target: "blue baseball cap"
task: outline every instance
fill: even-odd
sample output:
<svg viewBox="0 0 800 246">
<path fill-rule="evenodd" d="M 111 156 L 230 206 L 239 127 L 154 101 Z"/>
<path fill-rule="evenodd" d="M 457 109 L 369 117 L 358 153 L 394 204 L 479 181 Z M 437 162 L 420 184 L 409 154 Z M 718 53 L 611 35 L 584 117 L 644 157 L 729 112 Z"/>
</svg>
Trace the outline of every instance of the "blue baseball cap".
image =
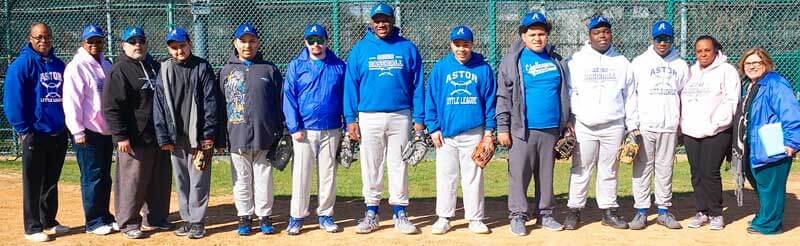
<svg viewBox="0 0 800 246">
<path fill-rule="evenodd" d="M 538 12 L 532 12 L 527 14 L 522 18 L 520 22 L 520 26 L 524 27 L 528 27 L 532 25 L 541 25 L 547 28 L 548 24 L 546 17 L 542 14 Z"/>
<path fill-rule="evenodd" d="M 235 38 L 239 39 L 246 34 L 249 34 L 254 36 L 259 39 L 259 37 L 257 29 L 250 24 L 249 23 L 245 23 L 238 26 L 234 34 Z"/>
<path fill-rule="evenodd" d="M 389 5 L 384 3 L 379 3 L 374 6 L 371 10 L 370 15 L 371 18 L 374 17 L 379 14 L 388 15 L 386 16 L 394 17 L 394 12 L 393 8 Z"/>
<path fill-rule="evenodd" d="M 310 25 L 306 28 L 304 32 L 303 37 L 305 39 L 311 36 L 316 36 L 327 39 L 328 35 L 326 30 L 323 25 L 318 24 L 314 24 Z"/>
<path fill-rule="evenodd" d="M 91 24 L 86 26 L 83 30 L 82 36 L 82 40 L 88 40 L 89 38 L 96 37 L 104 37 L 105 35 L 101 27 Z"/>
<path fill-rule="evenodd" d="M 189 40 L 189 37 L 186 31 L 182 28 L 178 27 L 169 32 L 166 36 L 166 43 L 168 43 L 172 41 L 181 43 Z"/>
<path fill-rule="evenodd" d="M 122 34 L 122 39 L 123 41 L 127 41 L 130 39 L 135 37 L 146 38 L 145 33 L 142 28 L 133 26 L 134 27 L 129 27 L 124 30 Z"/>
<path fill-rule="evenodd" d="M 670 23 L 665 20 L 657 20 L 659 21 L 655 22 L 652 28 L 652 37 L 655 38 L 659 36 L 664 35 L 672 37 L 674 36 L 673 27 Z"/>
<path fill-rule="evenodd" d="M 473 42 L 473 34 L 469 27 L 462 25 L 460 25 L 453 28 L 450 34 L 450 39 L 451 41 L 462 40 L 470 42 Z"/>
<path fill-rule="evenodd" d="M 608 18 L 601 15 L 597 15 L 597 16 L 592 17 L 588 25 L 588 29 L 591 30 L 601 26 L 605 26 L 609 28 L 613 27 L 608 19 Z"/>
</svg>

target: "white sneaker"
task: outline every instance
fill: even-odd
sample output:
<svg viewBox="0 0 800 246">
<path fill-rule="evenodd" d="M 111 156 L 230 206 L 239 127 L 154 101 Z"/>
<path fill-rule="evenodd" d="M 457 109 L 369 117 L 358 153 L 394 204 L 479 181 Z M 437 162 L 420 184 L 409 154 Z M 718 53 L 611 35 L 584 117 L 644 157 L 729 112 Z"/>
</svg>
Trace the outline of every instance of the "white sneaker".
<svg viewBox="0 0 800 246">
<path fill-rule="evenodd" d="M 120 230 L 119 226 L 117 222 L 113 222 L 111 225 L 112 229 L 115 231 L 120 231 Z"/>
<path fill-rule="evenodd" d="M 98 227 L 93 230 L 89 231 L 86 232 L 88 233 L 98 235 L 106 235 L 111 233 L 113 229 L 113 227 L 109 225 L 103 225 Z"/>
<path fill-rule="evenodd" d="M 725 225 L 723 217 L 721 215 L 719 216 L 710 216 L 709 229 L 714 230 L 721 230 L 723 229 Z"/>
<path fill-rule="evenodd" d="M 490 231 L 488 227 L 481 221 L 477 220 L 471 220 L 468 227 L 471 232 L 478 234 L 488 234 Z"/>
<path fill-rule="evenodd" d="M 40 233 L 29 234 L 25 234 L 25 239 L 35 242 L 43 242 L 50 241 L 50 238 L 46 233 L 42 232 L 38 232 Z"/>
<path fill-rule="evenodd" d="M 50 235 L 67 233 L 70 229 L 68 227 L 61 225 L 57 225 L 52 227 L 44 229 L 44 231 L 45 233 Z"/>
<path fill-rule="evenodd" d="M 447 218 L 439 217 L 436 222 L 432 225 L 432 234 L 436 235 L 440 235 L 445 233 L 450 230 L 451 226 L 449 221 Z"/>
</svg>

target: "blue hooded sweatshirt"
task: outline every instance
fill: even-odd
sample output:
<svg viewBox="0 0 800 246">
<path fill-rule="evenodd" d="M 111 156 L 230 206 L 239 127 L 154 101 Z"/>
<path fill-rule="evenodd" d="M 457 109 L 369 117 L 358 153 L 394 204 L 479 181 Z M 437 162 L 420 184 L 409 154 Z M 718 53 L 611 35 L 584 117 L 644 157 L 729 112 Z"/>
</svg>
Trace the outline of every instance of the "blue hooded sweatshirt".
<svg viewBox="0 0 800 246">
<path fill-rule="evenodd" d="M 359 112 L 390 112 L 411 109 L 414 123 L 423 123 L 424 111 L 424 82 L 422 76 L 423 66 L 421 57 L 417 48 L 412 42 L 399 35 L 399 28 L 394 27 L 389 37 L 382 39 L 378 38 L 371 28 L 368 28 L 365 37 L 354 46 L 349 55 L 347 62 L 347 70 L 345 78 L 344 101 L 344 116 L 347 123 L 354 123 Z"/>
<path fill-rule="evenodd" d="M 43 57 L 33 49 L 29 42 L 21 51 L 19 57 L 9 65 L 4 85 L 4 109 L 6 117 L 17 133 L 24 134 L 31 132 L 50 134 L 59 132 L 65 129 L 64 115 L 62 103 L 62 96 L 63 74 L 66 65 L 55 56 L 54 48 L 50 49 L 48 57 Z"/>
<path fill-rule="evenodd" d="M 425 95 L 425 119 L 426 127 L 432 132 L 441 131 L 443 137 L 452 137 L 480 126 L 484 126 L 486 130 L 492 130 L 496 128 L 495 113 L 496 99 L 496 81 L 491 67 L 484 61 L 484 57 L 480 53 L 473 52 L 471 58 L 464 64 L 459 63 L 452 52 L 435 64 L 429 75 L 428 84 Z"/>
<path fill-rule="evenodd" d="M 787 80 L 776 72 L 768 72 L 757 82 L 761 86 L 753 100 L 748 113 L 749 121 L 748 138 L 750 146 L 750 164 L 753 168 L 757 168 L 769 165 L 790 158 L 784 153 L 774 156 L 768 156 L 762 144 L 758 135 L 758 130 L 764 125 L 774 123 L 780 123 L 783 131 L 784 145 L 792 148 L 796 150 L 800 149 L 800 105 L 795 97 L 791 86 Z"/>
<path fill-rule="evenodd" d="M 342 128 L 342 111 L 343 105 L 342 101 L 344 86 L 343 86 L 346 68 L 345 63 L 341 60 L 331 51 L 327 48 L 325 59 L 315 62 L 310 56 L 307 48 L 303 48 L 299 56 L 290 62 L 287 69 L 283 94 L 283 112 L 285 116 L 287 128 L 291 134 L 303 129 L 316 130 L 326 130 Z"/>
</svg>

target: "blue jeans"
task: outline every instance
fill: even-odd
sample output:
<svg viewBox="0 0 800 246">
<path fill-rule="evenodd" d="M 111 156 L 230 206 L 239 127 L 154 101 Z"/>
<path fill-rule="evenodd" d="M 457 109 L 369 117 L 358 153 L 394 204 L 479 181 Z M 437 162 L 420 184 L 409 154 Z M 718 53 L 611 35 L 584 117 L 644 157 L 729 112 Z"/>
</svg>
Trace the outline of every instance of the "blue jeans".
<svg viewBox="0 0 800 246">
<path fill-rule="evenodd" d="M 113 146 L 111 136 L 105 136 L 85 129 L 85 145 L 73 144 L 81 175 L 81 186 L 82 198 L 86 224 L 85 227 L 87 231 L 91 231 L 103 225 L 109 225 L 114 222 L 114 218 L 109 211 L 112 182 L 110 172 L 112 158 Z"/>
</svg>

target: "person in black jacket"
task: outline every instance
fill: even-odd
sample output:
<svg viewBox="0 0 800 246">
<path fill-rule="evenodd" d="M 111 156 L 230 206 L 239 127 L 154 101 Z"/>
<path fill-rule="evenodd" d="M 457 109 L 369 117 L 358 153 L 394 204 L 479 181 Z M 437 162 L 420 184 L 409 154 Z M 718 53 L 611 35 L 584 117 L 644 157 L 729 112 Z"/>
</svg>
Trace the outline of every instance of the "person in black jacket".
<svg viewBox="0 0 800 246">
<path fill-rule="evenodd" d="M 209 197 L 211 170 L 210 163 L 203 161 L 193 163 L 194 158 L 208 159 L 213 153 L 213 147 L 217 129 L 217 100 L 215 75 L 210 64 L 204 59 L 191 54 L 192 44 L 185 29 L 177 28 L 168 33 L 166 39 L 170 58 L 162 62 L 158 81 L 155 87 L 154 121 L 158 145 L 162 150 L 171 151 L 172 168 L 178 192 L 180 215 L 185 224 L 174 231 L 176 235 L 197 239 L 205 236 L 204 219 Z"/>
<path fill-rule="evenodd" d="M 275 233 L 270 217 L 273 203 L 273 190 L 272 169 L 268 156 L 283 133 L 284 119 L 281 103 L 283 79 L 277 67 L 270 62 L 264 60 L 258 49 L 260 42 L 257 30 L 249 24 L 242 24 L 236 29 L 234 43 L 235 50 L 220 72 L 220 87 L 224 92 L 227 122 L 228 141 L 231 153 L 232 173 L 234 182 L 233 194 L 239 222 L 237 233 L 241 235 L 249 235 L 251 230 L 251 218 L 254 214 L 260 218 L 260 231 L 265 234 Z"/>
<path fill-rule="evenodd" d="M 128 239 L 137 239 L 143 237 L 141 226 L 165 230 L 171 229 L 171 225 L 167 220 L 169 209 L 171 186 L 171 172 L 168 152 L 160 150 L 156 144 L 153 120 L 153 100 L 156 77 L 160 67 L 147 52 L 147 43 L 144 31 L 138 27 L 129 27 L 122 34 L 122 47 L 124 51 L 113 65 L 103 92 L 103 112 L 113 140 L 117 147 L 117 165 L 114 188 L 116 216 L 120 229 Z M 145 222 L 140 214 L 140 208 L 146 216 Z"/>
</svg>

